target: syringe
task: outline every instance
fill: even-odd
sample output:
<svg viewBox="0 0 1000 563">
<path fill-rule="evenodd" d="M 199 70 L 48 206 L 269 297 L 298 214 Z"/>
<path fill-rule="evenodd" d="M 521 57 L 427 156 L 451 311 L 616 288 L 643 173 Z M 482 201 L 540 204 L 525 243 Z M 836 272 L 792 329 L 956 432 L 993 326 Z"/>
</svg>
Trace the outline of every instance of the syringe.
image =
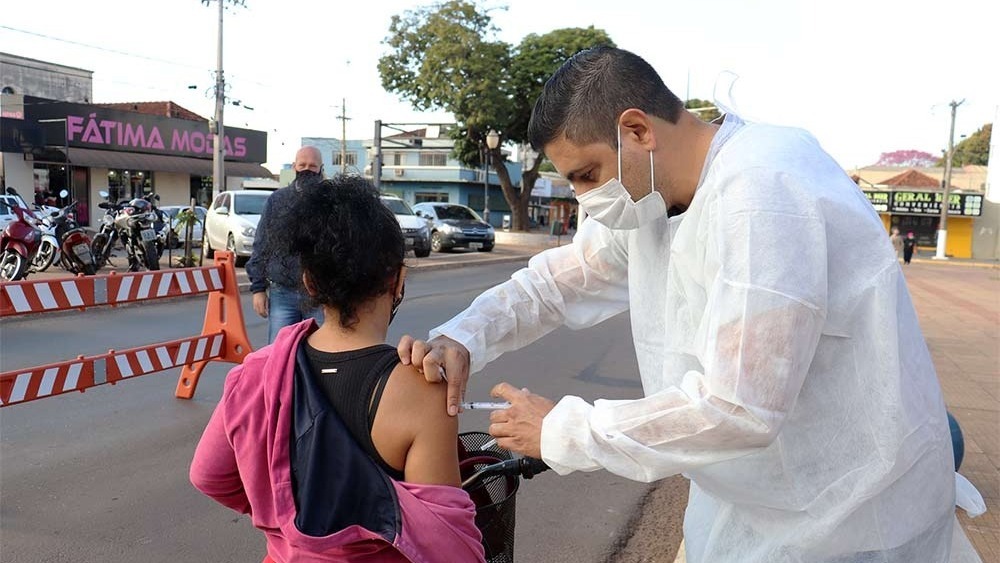
<svg viewBox="0 0 1000 563">
<path fill-rule="evenodd" d="M 475 401 L 471 402 L 464 402 L 460 403 L 460 407 L 465 410 L 496 410 L 509 408 L 512 405 L 508 402 L 478 402 Z"/>
</svg>

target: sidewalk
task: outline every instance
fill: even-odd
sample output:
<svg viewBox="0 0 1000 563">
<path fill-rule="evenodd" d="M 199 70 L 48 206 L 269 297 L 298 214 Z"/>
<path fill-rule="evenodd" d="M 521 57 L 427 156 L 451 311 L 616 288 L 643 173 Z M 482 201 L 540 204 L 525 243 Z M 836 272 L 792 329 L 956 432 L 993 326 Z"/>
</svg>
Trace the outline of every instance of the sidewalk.
<svg viewBox="0 0 1000 563">
<path fill-rule="evenodd" d="M 981 492 L 987 504 L 987 512 L 976 519 L 970 519 L 959 509 L 959 521 L 984 562 L 1000 561 L 1000 268 L 960 267 L 961 261 L 938 261 L 927 259 L 903 267 L 924 335 L 930 348 L 948 409 L 960 423 L 965 440 L 965 456 L 960 470 Z"/>
</svg>

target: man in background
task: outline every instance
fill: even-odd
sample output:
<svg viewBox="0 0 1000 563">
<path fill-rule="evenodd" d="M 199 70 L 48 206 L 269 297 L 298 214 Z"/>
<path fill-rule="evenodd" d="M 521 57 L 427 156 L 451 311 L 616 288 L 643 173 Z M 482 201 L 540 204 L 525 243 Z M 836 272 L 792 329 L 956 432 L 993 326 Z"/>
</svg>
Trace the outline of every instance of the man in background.
<svg viewBox="0 0 1000 563">
<path fill-rule="evenodd" d="M 293 165 L 296 174 L 295 178 L 287 187 L 276 190 L 267 200 L 259 222 L 251 256 L 245 267 L 250 282 L 254 311 L 262 317 L 268 319 L 268 343 L 272 343 L 281 328 L 301 321 L 308 317 L 315 318 L 318 324 L 323 324 L 322 310 L 315 308 L 304 309 L 308 299 L 303 285 L 300 265 L 296 257 L 278 256 L 269 252 L 267 240 L 270 231 L 278 227 L 278 219 L 283 217 L 295 192 L 305 186 L 323 180 L 323 167 L 321 153 L 315 146 L 304 146 L 297 151 Z"/>
</svg>

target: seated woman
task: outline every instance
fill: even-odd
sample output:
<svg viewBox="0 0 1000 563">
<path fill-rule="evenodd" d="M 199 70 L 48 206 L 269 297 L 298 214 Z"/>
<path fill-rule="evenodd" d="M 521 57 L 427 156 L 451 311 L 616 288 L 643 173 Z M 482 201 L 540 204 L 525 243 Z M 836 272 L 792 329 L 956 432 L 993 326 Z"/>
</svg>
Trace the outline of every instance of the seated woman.
<svg viewBox="0 0 1000 563">
<path fill-rule="evenodd" d="M 403 237 L 394 215 L 381 203 L 378 192 L 362 177 L 340 176 L 302 189 L 283 216 L 266 252 L 299 255 L 305 288 L 314 302 L 324 308 L 325 322 L 318 328 L 312 319 L 282 329 L 273 344 L 251 354 L 227 376 L 222 397 L 198 445 L 189 474 L 196 488 L 231 509 L 248 514 L 267 537 L 267 561 L 484 561 L 472 500 L 459 486 L 456 419 L 445 414 L 445 385 L 430 384 L 411 366 L 401 365 L 395 348 L 385 344 L 388 327 L 402 299 L 405 277 Z"/>
</svg>

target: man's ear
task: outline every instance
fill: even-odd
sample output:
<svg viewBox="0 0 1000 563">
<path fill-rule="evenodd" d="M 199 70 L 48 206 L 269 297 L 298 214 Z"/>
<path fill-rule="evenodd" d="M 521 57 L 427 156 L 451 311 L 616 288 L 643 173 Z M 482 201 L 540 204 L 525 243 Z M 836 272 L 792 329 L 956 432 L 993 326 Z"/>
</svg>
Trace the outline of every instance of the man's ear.
<svg viewBox="0 0 1000 563">
<path fill-rule="evenodd" d="M 306 290 L 310 297 L 314 297 L 317 292 L 316 288 L 314 284 L 307 273 L 303 271 L 302 278 L 303 284 Z"/>
<path fill-rule="evenodd" d="M 656 140 L 651 116 L 639 109 L 635 108 L 629 108 L 619 118 L 618 124 L 621 129 L 621 133 L 623 144 L 627 138 L 639 144 L 644 151 L 653 151 L 656 147 Z"/>
</svg>

